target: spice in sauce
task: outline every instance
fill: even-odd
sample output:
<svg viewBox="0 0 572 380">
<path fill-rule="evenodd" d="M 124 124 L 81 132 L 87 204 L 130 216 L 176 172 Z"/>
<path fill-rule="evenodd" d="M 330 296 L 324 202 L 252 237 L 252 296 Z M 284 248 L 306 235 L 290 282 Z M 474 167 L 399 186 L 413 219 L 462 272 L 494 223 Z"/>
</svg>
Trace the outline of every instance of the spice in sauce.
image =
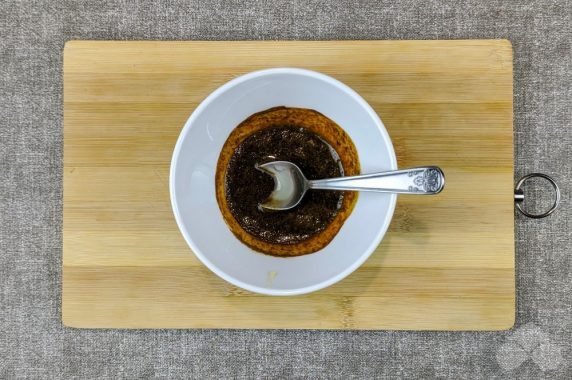
<svg viewBox="0 0 572 380">
<path fill-rule="evenodd" d="M 289 244 L 298 243 L 324 230 L 339 210 L 343 199 L 343 192 L 314 190 L 308 191 L 298 206 L 292 209 L 283 211 L 263 211 L 258 207 L 270 194 L 275 186 L 271 176 L 256 169 L 254 165 L 277 160 L 294 162 L 298 166 L 309 180 L 343 176 L 343 170 L 337 155 L 327 143 L 314 133 L 303 127 L 287 126 L 273 126 L 258 131 L 242 141 L 231 157 L 226 174 L 226 197 L 230 211 L 242 228 L 257 238 L 272 244 Z"/>
</svg>

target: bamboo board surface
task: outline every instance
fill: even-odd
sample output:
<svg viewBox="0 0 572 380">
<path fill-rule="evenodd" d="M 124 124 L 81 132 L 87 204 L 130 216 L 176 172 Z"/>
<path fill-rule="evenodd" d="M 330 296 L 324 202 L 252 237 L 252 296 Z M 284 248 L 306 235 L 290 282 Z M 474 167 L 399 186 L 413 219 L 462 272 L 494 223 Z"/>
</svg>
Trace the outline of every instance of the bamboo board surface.
<svg viewBox="0 0 572 380">
<path fill-rule="evenodd" d="M 515 298 L 513 180 L 512 47 L 507 40 L 457 41 L 199 42 L 116 42 L 68 41 L 64 51 L 64 195 L 62 317 L 67 326 L 91 328 L 275 328 L 449 330 L 493 330 L 510 328 L 514 324 Z M 209 271 L 194 257 L 178 230 L 171 210 L 168 188 L 169 165 L 176 139 L 192 110 L 212 91 L 235 76 L 259 69 L 282 66 L 301 67 L 320 71 L 344 82 L 361 94 L 382 118 L 394 144 L 400 168 L 430 164 L 442 166 L 447 176 L 447 188 L 439 197 L 399 197 L 393 221 L 381 245 L 360 269 L 334 286 L 306 296 L 274 297 L 251 294 L 224 282 Z"/>
</svg>

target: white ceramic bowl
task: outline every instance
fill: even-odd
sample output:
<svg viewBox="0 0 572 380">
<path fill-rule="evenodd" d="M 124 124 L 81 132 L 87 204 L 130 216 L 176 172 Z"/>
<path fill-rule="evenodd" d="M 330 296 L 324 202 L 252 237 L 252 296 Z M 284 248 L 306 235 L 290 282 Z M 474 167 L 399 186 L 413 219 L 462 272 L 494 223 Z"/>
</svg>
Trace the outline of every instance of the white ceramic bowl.
<svg viewBox="0 0 572 380">
<path fill-rule="evenodd" d="M 215 170 L 219 154 L 231 130 L 252 114 L 276 106 L 302 107 L 317 110 L 337 123 L 350 135 L 357 149 L 363 173 L 397 169 L 395 154 L 390 138 L 380 119 L 364 99 L 349 87 L 329 76 L 308 70 L 289 68 L 276 68 L 249 73 L 232 80 L 208 96 L 195 110 L 186 123 L 175 146 L 170 173 L 170 195 L 175 218 L 186 241 L 198 258 L 213 272 L 230 283 L 247 290 L 268 295 L 296 295 L 318 290 L 338 282 L 358 268 L 371 254 L 380 242 L 388 227 L 394 211 L 396 200 L 396 194 L 360 193 L 355 208 L 334 239 L 323 249 L 315 253 L 297 257 L 285 258 L 268 256 L 254 251 L 239 241 L 231 232 L 224 221 L 215 197 Z"/>
</svg>

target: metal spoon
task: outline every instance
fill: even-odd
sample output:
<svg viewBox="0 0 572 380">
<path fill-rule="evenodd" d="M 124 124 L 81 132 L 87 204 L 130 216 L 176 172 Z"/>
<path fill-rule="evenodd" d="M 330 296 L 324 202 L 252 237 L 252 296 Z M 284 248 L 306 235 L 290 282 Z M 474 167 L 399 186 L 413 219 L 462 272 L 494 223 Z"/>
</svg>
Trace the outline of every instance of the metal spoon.
<svg viewBox="0 0 572 380">
<path fill-rule="evenodd" d="M 363 175 L 315 180 L 308 180 L 296 164 L 286 161 L 274 161 L 260 165 L 256 165 L 256 168 L 272 176 L 274 180 L 274 190 L 266 200 L 258 206 L 263 210 L 277 211 L 291 209 L 298 205 L 308 189 L 363 191 L 371 191 L 387 193 L 414 194 L 429 195 L 441 192 L 445 183 L 443 171 L 439 167 L 433 166 L 421 167 L 402 170 L 381 172 Z"/>
</svg>

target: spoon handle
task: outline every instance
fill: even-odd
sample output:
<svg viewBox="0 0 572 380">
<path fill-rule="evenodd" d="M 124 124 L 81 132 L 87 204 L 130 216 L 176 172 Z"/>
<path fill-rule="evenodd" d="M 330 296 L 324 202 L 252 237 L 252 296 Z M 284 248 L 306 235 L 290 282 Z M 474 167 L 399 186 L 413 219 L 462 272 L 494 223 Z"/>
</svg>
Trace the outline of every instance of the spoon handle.
<svg viewBox="0 0 572 380">
<path fill-rule="evenodd" d="M 309 189 L 365 191 L 370 191 L 390 193 L 413 194 L 429 195 L 441 192 L 445 183 L 444 173 L 439 167 L 433 166 L 427 166 L 402 170 L 382 172 L 355 176 L 315 180 L 308 181 Z"/>
</svg>

